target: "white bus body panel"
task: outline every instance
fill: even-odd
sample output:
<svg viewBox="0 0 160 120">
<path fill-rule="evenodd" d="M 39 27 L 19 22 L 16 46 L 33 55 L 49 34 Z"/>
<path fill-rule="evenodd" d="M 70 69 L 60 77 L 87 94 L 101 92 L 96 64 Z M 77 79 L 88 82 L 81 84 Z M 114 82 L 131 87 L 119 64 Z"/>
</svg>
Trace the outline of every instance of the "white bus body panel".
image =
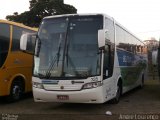
<svg viewBox="0 0 160 120">
<path fill-rule="evenodd" d="M 102 92 L 102 87 L 97 87 L 99 88 L 87 89 L 79 91 L 67 91 L 69 92 L 61 91 L 47 91 L 43 89 L 33 88 L 34 98 L 35 102 L 55 102 L 72 103 L 102 103 L 104 102 Z M 61 100 L 57 99 L 57 95 L 68 95 L 69 97 L 69 99 L 67 100 Z"/>
<path fill-rule="evenodd" d="M 92 77 L 85 80 L 83 81 L 86 83 L 74 85 L 71 84 L 71 80 L 59 80 L 59 83 L 56 85 L 51 84 L 47 86 L 44 85 L 45 88 L 46 86 L 46 89 L 41 89 L 33 87 L 33 94 L 35 102 L 52 102 L 75 103 L 104 103 L 104 98 L 102 90 L 102 86 L 96 88 L 88 89 L 81 89 L 84 84 L 89 82 L 86 81 L 91 81 L 93 77 Z M 61 100 L 57 99 L 58 94 L 59 95 L 66 95 L 70 98 L 67 100 Z M 41 79 L 34 77 L 32 77 L 33 82 L 36 82 L 41 83 L 42 81 Z M 60 87 L 62 85 L 64 86 L 64 90 L 61 90 Z M 98 79 L 100 78 L 99 76 Z"/>
</svg>

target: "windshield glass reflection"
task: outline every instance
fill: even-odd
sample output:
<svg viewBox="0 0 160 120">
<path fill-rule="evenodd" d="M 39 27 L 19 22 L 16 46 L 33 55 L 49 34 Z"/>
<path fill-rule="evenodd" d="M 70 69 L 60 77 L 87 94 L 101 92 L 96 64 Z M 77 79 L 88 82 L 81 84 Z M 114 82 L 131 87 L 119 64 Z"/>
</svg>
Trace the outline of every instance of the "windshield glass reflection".
<svg viewBox="0 0 160 120">
<path fill-rule="evenodd" d="M 70 77 L 79 78 L 84 77 L 95 76 L 100 74 L 100 54 L 98 54 L 98 30 L 103 28 L 102 27 L 102 17 L 88 17 L 84 16 L 86 17 L 61 18 L 47 19 L 43 21 L 40 29 L 38 35 L 41 40 L 41 45 L 39 57 L 35 57 L 34 75 L 37 76 L 48 78 L 61 78 L 65 77 L 72 78 Z"/>
</svg>

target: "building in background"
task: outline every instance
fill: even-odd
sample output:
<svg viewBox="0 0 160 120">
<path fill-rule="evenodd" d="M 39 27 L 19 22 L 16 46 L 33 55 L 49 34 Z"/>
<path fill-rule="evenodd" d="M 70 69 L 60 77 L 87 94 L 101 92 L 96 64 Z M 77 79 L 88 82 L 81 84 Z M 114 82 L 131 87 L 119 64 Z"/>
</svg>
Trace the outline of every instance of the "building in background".
<svg viewBox="0 0 160 120">
<path fill-rule="evenodd" d="M 154 80 L 158 74 L 158 68 L 157 70 L 158 64 L 158 55 L 159 41 L 152 37 L 152 38 L 149 39 L 144 41 L 144 42 L 147 46 L 148 54 L 148 68 L 150 76 L 154 76 L 153 77 Z"/>
<path fill-rule="evenodd" d="M 144 42 L 147 46 L 149 51 L 157 50 L 159 45 L 159 41 L 152 37 L 153 38 L 147 39 L 149 40 L 144 40 Z"/>
</svg>

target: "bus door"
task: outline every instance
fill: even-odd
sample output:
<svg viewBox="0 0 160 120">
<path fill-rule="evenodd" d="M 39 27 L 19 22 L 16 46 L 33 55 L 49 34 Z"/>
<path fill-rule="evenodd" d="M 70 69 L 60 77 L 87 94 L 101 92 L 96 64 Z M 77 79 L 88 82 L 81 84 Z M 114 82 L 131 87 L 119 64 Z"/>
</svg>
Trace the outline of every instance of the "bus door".
<svg viewBox="0 0 160 120">
<path fill-rule="evenodd" d="M 111 99 L 113 94 L 112 94 L 114 90 L 113 87 L 114 89 L 114 82 L 112 76 L 113 70 L 112 61 L 113 63 L 112 57 L 111 46 L 112 48 L 111 44 L 107 43 L 105 45 L 104 53 L 103 68 L 103 77 L 104 89 L 103 89 L 105 97 L 107 100 Z"/>
</svg>

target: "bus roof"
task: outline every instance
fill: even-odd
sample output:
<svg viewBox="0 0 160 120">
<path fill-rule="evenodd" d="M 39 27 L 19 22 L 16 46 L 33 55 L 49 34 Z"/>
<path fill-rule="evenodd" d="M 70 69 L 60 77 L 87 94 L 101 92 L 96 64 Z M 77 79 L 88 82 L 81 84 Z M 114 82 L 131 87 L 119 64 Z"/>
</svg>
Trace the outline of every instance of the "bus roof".
<svg viewBox="0 0 160 120">
<path fill-rule="evenodd" d="M 94 14 L 65 14 L 61 15 L 49 16 L 45 17 L 44 19 L 54 18 L 63 17 L 76 16 L 87 16 L 91 15 L 95 16 L 93 15 L 97 16 L 95 15 L 100 15 L 104 16 L 104 14 L 100 14 L 96 13 Z"/>
<path fill-rule="evenodd" d="M 24 24 L 10 21 L 5 20 L 1 20 L 0 18 L 0 23 L 4 23 L 8 24 L 13 25 L 24 28 L 36 31 L 38 31 L 38 28 L 34 28 L 26 26 Z"/>
<path fill-rule="evenodd" d="M 115 22 L 116 26 L 117 25 L 127 32 L 133 36 L 137 39 L 144 44 L 145 44 L 141 39 L 137 37 L 134 33 L 130 32 L 130 30 L 129 30 L 122 25 L 116 21 Z"/>
<path fill-rule="evenodd" d="M 109 16 L 109 15 L 101 13 L 95 13 L 91 14 L 87 13 L 89 14 L 70 14 L 58 15 L 45 17 L 44 19 L 56 18 L 61 17 L 65 17 L 69 16 L 67 17 L 72 16 L 85 16 L 94 15 L 92 16 L 96 15 L 94 16 L 99 15 L 101 15 L 108 18 L 114 22 L 115 24 L 119 26 L 126 31 L 136 38 L 141 42 L 144 44 L 146 44 L 134 34 L 127 29 L 122 25 L 115 20 L 114 18 Z"/>
</svg>

